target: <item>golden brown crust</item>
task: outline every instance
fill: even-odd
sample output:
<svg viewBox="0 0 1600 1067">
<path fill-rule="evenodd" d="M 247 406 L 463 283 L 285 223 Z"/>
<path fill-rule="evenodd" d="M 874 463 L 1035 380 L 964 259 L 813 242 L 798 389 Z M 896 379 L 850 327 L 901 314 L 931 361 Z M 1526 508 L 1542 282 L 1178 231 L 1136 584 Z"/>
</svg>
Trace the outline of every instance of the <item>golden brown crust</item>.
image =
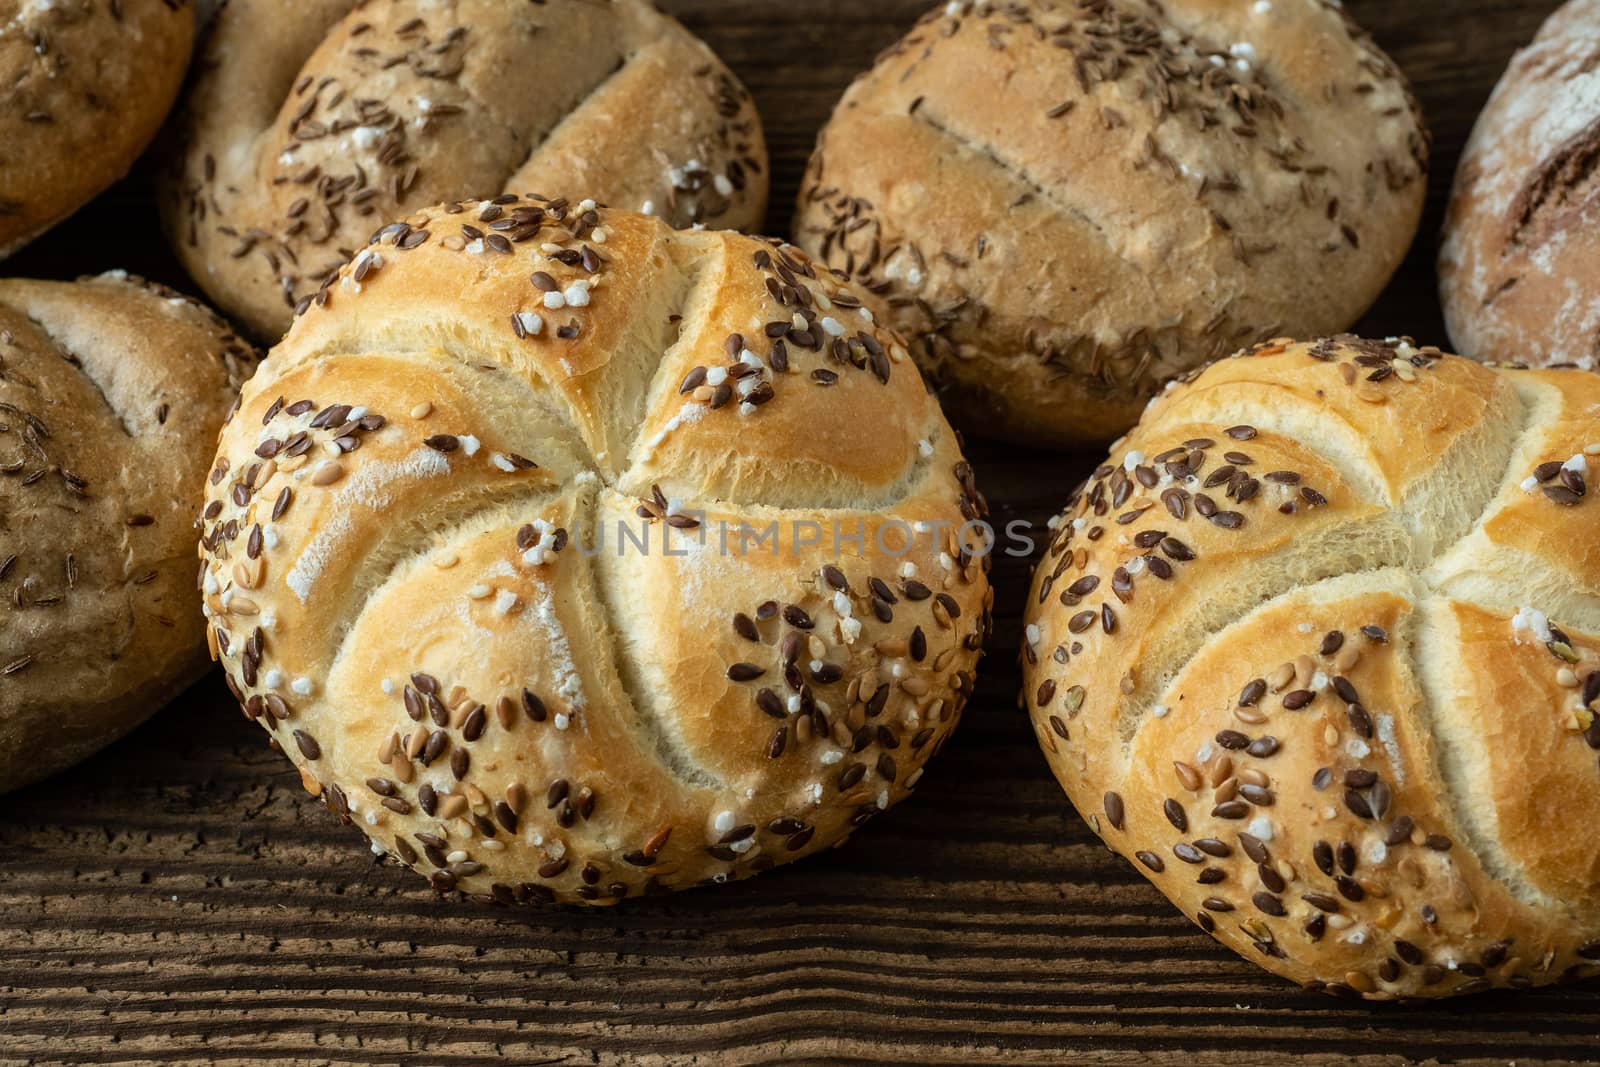
<svg viewBox="0 0 1600 1067">
<path fill-rule="evenodd" d="M 1158 386 L 1196 365 L 1286 329 L 1310 334 L 1346 328 L 1366 308 L 1399 263 L 1416 228 L 1425 190 L 1427 138 L 1402 75 L 1335 5 L 1317 0 L 1186 0 L 1158 5 L 1141 0 L 958 2 L 935 10 L 849 89 L 821 136 L 801 193 L 797 243 L 876 290 L 959 418 L 983 433 L 1052 446 L 1106 440 L 1130 426 Z"/>
<path fill-rule="evenodd" d="M 721 232 L 674 231 L 655 219 L 593 205 L 511 199 L 432 208 L 384 229 L 307 309 L 247 391 L 221 446 L 203 530 L 207 603 L 222 661 L 243 704 L 299 765 L 308 788 L 437 888 L 495 900 L 612 902 L 641 892 L 737 878 L 835 844 L 870 815 L 903 797 L 953 728 L 970 689 L 991 603 L 984 563 L 959 550 L 958 528 L 984 510 L 956 440 L 898 338 L 877 326 L 851 287 L 789 247 Z M 537 232 L 500 251 L 472 235 L 497 213 Z"/>
<path fill-rule="evenodd" d="M 1600 448 L 1600 378 L 1585 372 L 1494 369 L 1397 340 L 1380 343 L 1345 337 L 1308 344 L 1272 343 L 1220 363 L 1164 393 L 1059 519 L 1028 598 L 1024 697 L 1054 773 L 1089 824 L 1208 932 L 1262 966 L 1315 989 L 1385 999 L 1547 983 L 1600 970 L 1600 826 L 1586 816 L 1600 797 L 1600 556 L 1586 474 Z"/>
<path fill-rule="evenodd" d="M 1439 259 L 1441 294 L 1451 337 L 1462 353 L 1485 361 L 1514 360 L 1535 365 L 1575 364 L 1593 370 L 1600 365 L 1600 263 L 1600 187 L 1596 183 L 1596 165 L 1600 160 L 1600 0 L 1571 0 L 1549 18 L 1534 41 L 1515 56 L 1474 127 L 1457 171 Z"/>
<path fill-rule="evenodd" d="M 120 274 L 69 283 L 0 280 L 0 602 L 0 792 L 26 784 L 66 766 L 124 734 L 197 676 L 205 663 L 203 632 L 195 607 L 191 524 L 210 447 L 256 356 L 211 312 L 171 291 Z"/>
<path fill-rule="evenodd" d="M 582 191 L 621 208 L 652 210 L 674 224 L 756 228 L 764 215 L 768 180 L 763 132 L 748 93 L 707 46 L 642 0 L 556 0 L 538 5 L 466 0 L 437 5 L 413 0 L 307 0 L 286 20 L 276 0 L 232 0 L 218 12 L 182 122 L 186 146 L 167 181 L 162 207 L 170 235 L 188 270 L 216 301 L 261 337 L 278 337 L 289 325 L 293 310 L 384 221 L 450 197 Z"/>
<path fill-rule="evenodd" d="M 11 254 L 125 175 L 158 129 L 176 97 L 188 63 L 194 32 L 194 12 L 189 0 L 0 0 L 0 258 Z"/>
</svg>

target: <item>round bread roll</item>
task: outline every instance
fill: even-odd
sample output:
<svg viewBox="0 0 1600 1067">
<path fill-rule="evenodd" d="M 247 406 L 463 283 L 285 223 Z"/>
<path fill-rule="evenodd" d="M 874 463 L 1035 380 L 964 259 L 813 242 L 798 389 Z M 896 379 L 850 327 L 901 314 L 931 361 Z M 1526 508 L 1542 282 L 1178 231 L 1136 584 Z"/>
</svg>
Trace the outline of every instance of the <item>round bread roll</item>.
<svg viewBox="0 0 1600 1067">
<path fill-rule="evenodd" d="M 439 890 L 497 902 L 612 902 L 647 891 L 735 879 L 840 843 L 856 826 L 905 796 L 952 731 L 970 689 L 991 606 L 984 555 L 962 547 L 985 508 L 956 439 L 898 339 L 877 325 L 847 282 L 815 270 L 799 250 L 723 232 L 672 230 L 655 218 L 596 207 L 504 198 L 427 210 L 383 229 L 294 326 L 250 385 L 220 447 L 203 526 L 206 608 L 229 679 L 245 709 L 299 765 L 306 788 Z M 537 229 L 530 241 L 495 252 L 473 234 L 495 216 Z"/>
<path fill-rule="evenodd" d="M 189 0 L 0 0 L 0 258 L 10 255 L 127 174 L 141 151 L 156 133 L 178 93 L 188 62 L 194 34 L 194 12 Z"/>
<path fill-rule="evenodd" d="M 1457 173 L 1439 261 L 1442 297 L 1450 336 L 1463 354 L 1485 360 L 1513 352 L 1517 360 L 1536 365 L 1576 365 L 1595 370 L 1600 356 L 1600 194 L 1594 171 L 1600 156 L 1600 0 L 1572 0 L 1548 19 L 1534 42 L 1516 55 L 1472 131 Z"/>
<path fill-rule="evenodd" d="M 1158 387 L 1190 368 L 1281 332 L 1316 333 L 1345 329 L 1368 307 L 1399 263 L 1414 234 L 1425 194 L 1428 139 L 1402 74 L 1331 0 L 1020 0 L 1003 4 L 957 0 L 932 12 L 849 89 L 820 138 L 800 195 L 796 242 L 877 292 L 960 425 L 1017 442 L 1055 446 L 1104 441 L 1129 428 Z"/>
<path fill-rule="evenodd" d="M 215 315 L 190 300 L 137 278 L 110 274 L 73 283 L 0 280 L 0 663 L 0 791 L 16 788 L 66 767 L 126 733 L 200 675 L 206 663 L 202 625 L 195 608 L 192 525 L 210 448 L 256 356 Z"/>
<path fill-rule="evenodd" d="M 763 130 L 747 92 L 708 47 L 643 0 L 541 0 L 536 4 L 483 0 L 302 0 L 289 20 L 278 0 L 233 0 L 218 10 L 182 120 L 184 146 L 165 185 L 162 212 L 180 259 L 216 302 L 262 339 L 281 336 L 299 306 L 387 220 L 445 199 L 532 190 L 541 195 L 591 194 L 612 205 L 658 214 L 672 224 L 755 229 L 764 217 L 768 178 Z M 485 241 L 521 240 L 522 234 L 503 219 L 482 223 Z"/>
<path fill-rule="evenodd" d="M 1600 974 L 1600 645 L 1600 541 L 1587 480 L 1600 451 L 1600 377 L 1581 371 L 1497 370 L 1397 339 L 1382 343 L 1345 337 L 1308 344 L 1274 343 L 1218 364 L 1164 395 L 1067 507 L 1035 577 L 1026 611 L 1025 700 L 1053 771 L 1090 826 L 1204 929 L 1244 956 L 1311 989 L 1375 999 L 1439 996 Z"/>
</svg>

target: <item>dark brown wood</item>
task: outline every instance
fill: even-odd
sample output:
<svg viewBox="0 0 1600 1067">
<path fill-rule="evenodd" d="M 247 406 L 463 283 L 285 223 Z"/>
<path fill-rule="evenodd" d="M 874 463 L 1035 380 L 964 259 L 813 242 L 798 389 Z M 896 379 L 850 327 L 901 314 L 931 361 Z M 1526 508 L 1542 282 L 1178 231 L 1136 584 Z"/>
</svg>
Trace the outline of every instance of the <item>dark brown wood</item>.
<svg viewBox="0 0 1600 1067">
<path fill-rule="evenodd" d="M 1356 1006 L 1300 991 L 1220 949 L 1087 831 L 1054 784 L 1015 703 L 1023 560 L 997 566 L 999 625 L 967 722 L 911 799 L 834 853 L 745 883 L 601 912 L 504 910 L 440 903 L 415 876 L 380 863 L 301 791 L 296 774 L 234 710 L 219 679 L 208 680 L 123 743 L 50 782 L 0 800 L 0 1063 L 541 1063 L 827 1061 L 1213 1064 L 1586 1061 L 1600 1056 L 1600 995 L 1593 985 L 1412 1008 Z M 815 132 L 845 84 L 919 15 L 923 0 L 680 0 L 667 4 L 729 60 L 757 95 L 776 162 L 771 227 L 783 231 Z M 1411 259 L 1361 328 L 1444 343 L 1432 266 L 1444 194 L 1469 125 L 1516 44 L 1532 36 L 1550 0 L 1353 0 L 1348 5 L 1412 75 L 1435 133 L 1437 156 L 1429 211 Z M 136 176 L 3 268 L 9 273 L 64 276 L 122 266 L 192 290 L 161 246 L 145 178 Z M 973 447 L 997 519 L 1043 519 L 1096 461 Z"/>
</svg>

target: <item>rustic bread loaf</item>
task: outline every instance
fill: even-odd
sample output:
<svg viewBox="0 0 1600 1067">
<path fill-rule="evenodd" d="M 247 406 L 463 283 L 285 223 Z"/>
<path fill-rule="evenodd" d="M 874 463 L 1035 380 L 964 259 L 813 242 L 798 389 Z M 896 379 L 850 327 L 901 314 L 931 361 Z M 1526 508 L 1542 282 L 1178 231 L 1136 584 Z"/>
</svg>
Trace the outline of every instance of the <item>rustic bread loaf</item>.
<svg viewBox="0 0 1600 1067">
<path fill-rule="evenodd" d="M 970 689 L 990 609 L 985 560 L 960 547 L 961 526 L 985 510 L 957 441 L 898 338 L 875 324 L 848 283 L 814 270 L 800 251 L 730 233 L 671 230 L 657 219 L 593 206 L 505 198 L 428 210 L 385 228 L 296 323 L 251 384 L 221 443 L 202 528 L 206 602 L 217 649 L 243 707 L 299 765 L 308 790 L 439 889 L 492 900 L 611 902 L 646 891 L 738 878 L 839 843 L 855 826 L 905 796 L 954 727 Z M 477 235 L 491 218 L 515 218 L 530 240 L 496 249 Z"/>
<path fill-rule="evenodd" d="M 796 242 L 878 293 L 957 420 L 985 434 L 1049 446 L 1104 441 L 1127 429 L 1159 386 L 1190 368 L 1281 332 L 1316 333 L 1345 329 L 1366 309 L 1401 260 L 1417 225 L 1425 191 L 1428 140 L 1403 76 L 1331 0 L 1087 0 L 955 1 L 932 12 L 849 89 L 820 138 L 800 195 Z"/>
<path fill-rule="evenodd" d="M 1513 359 L 1535 365 L 1574 364 L 1594 370 L 1600 362 L 1600 186 L 1595 177 L 1600 155 L 1600 0 L 1572 0 L 1550 17 L 1532 44 L 1516 55 L 1476 124 L 1459 165 L 1439 259 L 1441 290 L 1450 336 L 1462 353 L 1483 360 Z"/>
<path fill-rule="evenodd" d="M 255 356 L 215 315 L 179 295 L 122 274 L 70 283 L 0 280 L 0 792 L 18 787 L 67 766 L 129 731 L 196 677 L 206 663 L 202 625 L 195 608 L 192 520 L 215 437 Z"/>
<path fill-rule="evenodd" d="M 285 331 L 296 305 L 314 297 L 323 281 L 387 220 L 445 199 L 530 191 L 550 196 L 583 191 L 615 206 L 654 212 L 672 223 L 755 229 L 764 215 L 767 186 L 765 142 L 747 91 L 705 45 L 643 0 L 551 0 L 537 4 L 479 0 L 303 0 L 288 19 L 277 0 L 233 0 L 218 11 L 184 112 L 182 150 L 166 182 L 163 215 L 180 259 L 218 304 L 264 339 Z"/>
<path fill-rule="evenodd" d="M 1311 988 L 1372 998 L 1431 996 L 1540 984 L 1600 971 L 1600 625 L 1600 542 L 1588 479 L 1600 453 L 1600 377 L 1578 370 L 1500 370 L 1398 341 L 1342 339 L 1271 345 L 1218 364 L 1165 394 L 1070 503 L 1036 574 L 1027 608 L 1024 698 L 1054 773 L 1091 826 L 1209 933 L 1250 959 Z"/>
<path fill-rule="evenodd" d="M 194 12 L 189 0 L 0 0 L 0 259 L 11 254 L 125 175 L 157 130 L 176 97 L 188 63 L 194 30 Z"/>
</svg>

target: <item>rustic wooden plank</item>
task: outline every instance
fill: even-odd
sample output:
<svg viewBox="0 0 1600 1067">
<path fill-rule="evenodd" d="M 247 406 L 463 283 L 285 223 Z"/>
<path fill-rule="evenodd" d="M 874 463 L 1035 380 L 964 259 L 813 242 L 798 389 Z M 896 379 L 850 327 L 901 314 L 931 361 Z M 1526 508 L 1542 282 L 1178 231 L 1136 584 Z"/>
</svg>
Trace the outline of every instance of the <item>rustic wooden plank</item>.
<svg viewBox="0 0 1600 1067">
<path fill-rule="evenodd" d="M 464 1065 L 518 1063 L 976 1062 L 1126 1064 L 1595 1062 L 1599 995 L 1593 985 L 1417 1008 L 1365 1007 L 1305 994 L 1223 951 L 1094 839 L 1063 801 L 1014 702 L 1025 560 L 1000 559 L 995 572 L 1002 612 L 967 722 L 911 799 L 834 853 L 740 884 L 600 912 L 502 910 L 438 903 L 414 876 L 379 863 L 301 791 L 297 776 L 236 713 L 213 677 L 122 744 L 52 781 L 5 799 L 0 820 L 0 1064 L 399 1063 Z M 925 0 L 676 0 L 665 5 L 720 50 L 753 89 L 766 122 L 776 170 L 769 229 L 784 231 L 813 136 L 847 81 L 922 12 Z M 1438 152 L 1427 219 L 1410 259 L 1361 329 L 1443 343 L 1432 265 L 1445 190 L 1472 119 L 1517 42 L 1529 38 L 1554 0 L 1353 0 L 1347 5 L 1409 71 L 1425 104 Z M 161 246 L 142 172 L 4 268 L 10 273 L 65 277 L 118 265 L 191 289 Z M 972 450 L 998 521 L 1044 519 L 1096 458 L 1031 455 L 979 444 Z"/>
</svg>

